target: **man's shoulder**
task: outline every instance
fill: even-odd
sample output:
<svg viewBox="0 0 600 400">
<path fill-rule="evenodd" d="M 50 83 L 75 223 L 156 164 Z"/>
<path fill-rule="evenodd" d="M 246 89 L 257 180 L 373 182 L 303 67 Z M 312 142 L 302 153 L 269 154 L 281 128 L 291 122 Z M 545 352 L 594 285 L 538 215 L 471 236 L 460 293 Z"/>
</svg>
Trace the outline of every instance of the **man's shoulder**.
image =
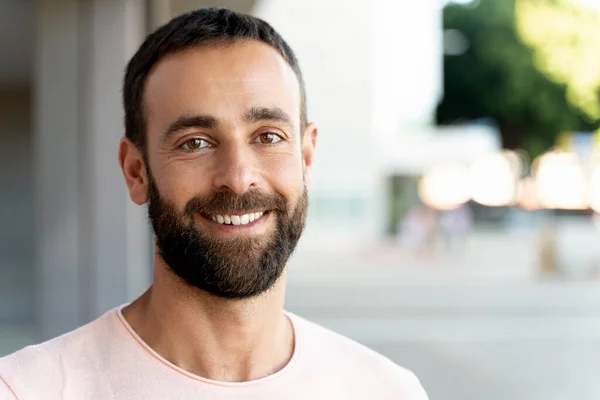
<svg viewBox="0 0 600 400">
<path fill-rule="evenodd" d="M 73 354 L 81 355 L 91 345 L 100 343 L 102 336 L 109 335 L 113 325 L 111 320 L 113 316 L 114 310 L 111 310 L 100 317 L 78 328 L 46 341 L 38 344 L 28 346 L 4 357 L 0 358 L 0 372 L 6 369 L 7 365 L 14 367 L 23 367 L 27 366 L 31 367 L 44 362 L 60 362 L 66 355 Z"/>
<path fill-rule="evenodd" d="M 315 323 L 293 314 L 290 314 L 297 328 L 302 331 L 303 342 L 297 344 L 303 347 L 302 352 L 305 357 L 312 358 L 312 362 L 329 370 L 341 371 L 346 377 L 355 378 L 364 381 L 376 382 L 377 386 L 385 388 L 397 394 L 403 394 L 402 398 L 418 400 L 426 400 L 427 396 L 417 376 L 410 370 L 397 364 L 388 358 L 372 349 L 354 340 Z"/>
<path fill-rule="evenodd" d="M 44 347 L 51 342 L 28 346 L 0 359 L 0 376 L 7 386 L 11 388 L 15 385 L 18 385 L 17 381 L 29 381 L 33 383 L 32 379 L 36 377 L 41 381 L 54 380 L 57 372 L 57 363 L 53 361 L 51 353 L 44 351 Z"/>
<path fill-rule="evenodd" d="M 62 386 L 69 373 L 80 367 L 85 370 L 94 362 L 94 355 L 98 353 L 103 341 L 103 336 L 110 335 L 110 317 L 107 313 L 99 318 L 81 327 L 42 343 L 28 346 L 4 357 L 0 358 L 0 379 L 20 400 L 22 395 L 25 399 L 32 397 L 29 393 L 42 389 L 47 390 L 46 398 L 54 398 L 53 392 Z M 1 396 L 0 400 L 5 400 Z"/>
<path fill-rule="evenodd" d="M 343 360 L 345 362 L 359 362 L 363 365 L 367 365 L 384 369 L 409 371 L 399 366 L 386 357 L 372 349 L 350 338 L 309 320 L 294 314 L 290 314 L 294 321 L 294 325 L 301 331 L 301 339 L 303 343 L 299 343 L 300 346 L 311 347 L 303 350 L 312 353 L 319 353 L 320 357 L 337 361 Z M 327 350 L 322 353 L 321 350 Z"/>
<path fill-rule="evenodd" d="M 42 389 L 47 399 L 59 398 L 58 393 L 65 378 L 64 364 L 66 359 L 70 358 L 70 352 L 65 352 L 71 339 L 77 335 L 77 330 L 40 344 L 28 346 L 0 359 L 0 379 L 8 389 L 8 394 L 1 391 L 0 400 L 4 400 L 6 395 L 8 399 L 26 400 L 41 395 Z"/>
</svg>

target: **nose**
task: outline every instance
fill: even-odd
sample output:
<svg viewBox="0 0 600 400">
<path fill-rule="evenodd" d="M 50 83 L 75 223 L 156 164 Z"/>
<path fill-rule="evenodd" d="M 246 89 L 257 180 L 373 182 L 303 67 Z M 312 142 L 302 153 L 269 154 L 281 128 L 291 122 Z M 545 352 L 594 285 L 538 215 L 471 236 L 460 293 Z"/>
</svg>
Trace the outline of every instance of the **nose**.
<svg viewBox="0 0 600 400">
<path fill-rule="evenodd" d="M 245 149 L 241 146 L 236 145 L 228 148 L 222 148 L 218 160 L 217 172 L 214 178 L 214 185 L 217 190 L 228 190 L 237 194 L 243 194 L 251 188 L 258 186 L 258 176 L 256 162 L 255 158 L 249 149 Z"/>
</svg>

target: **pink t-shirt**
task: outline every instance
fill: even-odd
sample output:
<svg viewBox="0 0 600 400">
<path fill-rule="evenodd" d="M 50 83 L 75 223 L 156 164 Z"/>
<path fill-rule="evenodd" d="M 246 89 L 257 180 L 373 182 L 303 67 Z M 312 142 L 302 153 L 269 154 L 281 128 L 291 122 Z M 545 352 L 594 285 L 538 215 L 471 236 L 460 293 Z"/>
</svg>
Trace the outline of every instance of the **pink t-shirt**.
<svg viewBox="0 0 600 400">
<path fill-rule="evenodd" d="M 214 381 L 189 373 L 166 360 L 144 343 L 122 316 L 121 306 L 108 312 L 96 320 L 76 330 L 41 344 L 27 347 L 0 360 L 0 400 L 126 400 L 179 399 L 226 400 L 241 399 L 250 400 L 267 399 L 306 400 L 329 399 L 426 400 L 427 396 L 414 374 L 364 346 L 288 312 L 293 325 L 296 339 L 295 351 L 289 363 L 275 374 L 254 381 L 233 383 Z"/>
</svg>

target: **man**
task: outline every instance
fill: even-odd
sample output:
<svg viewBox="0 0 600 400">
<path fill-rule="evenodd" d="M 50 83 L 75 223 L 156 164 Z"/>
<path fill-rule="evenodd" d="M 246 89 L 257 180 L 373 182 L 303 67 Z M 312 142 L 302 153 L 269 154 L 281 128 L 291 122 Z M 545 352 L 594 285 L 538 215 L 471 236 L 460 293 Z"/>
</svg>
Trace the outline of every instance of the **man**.
<svg viewBox="0 0 600 400">
<path fill-rule="evenodd" d="M 86 326 L 45 343 L 23 349 L 0 360 L 0 399 L 30 400 L 87 399 L 393 399 L 420 400 L 428 398 L 415 375 L 361 345 L 284 311 L 285 265 L 304 229 L 317 133 L 316 126 L 307 122 L 303 79 L 293 51 L 265 21 L 223 9 L 204 9 L 178 17 L 149 36 L 127 66 L 123 89 L 126 133 L 119 146 L 119 160 L 131 198 L 138 206 L 148 202 L 148 213 L 155 235 L 154 285 L 133 303 L 115 308 Z"/>
</svg>

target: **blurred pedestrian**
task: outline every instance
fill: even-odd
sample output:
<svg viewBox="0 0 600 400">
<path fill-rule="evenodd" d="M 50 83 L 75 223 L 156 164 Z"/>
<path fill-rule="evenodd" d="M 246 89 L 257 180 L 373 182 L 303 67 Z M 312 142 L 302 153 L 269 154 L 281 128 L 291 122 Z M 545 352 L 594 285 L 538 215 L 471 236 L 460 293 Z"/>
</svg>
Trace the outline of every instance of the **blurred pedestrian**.
<svg viewBox="0 0 600 400">
<path fill-rule="evenodd" d="M 473 214 L 471 209 L 466 203 L 450 210 L 444 211 L 440 219 L 440 226 L 447 252 L 460 252 L 464 251 L 466 244 L 466 240 L 467 234 L 471 231 L 473 220 Z"/>
</svg>

